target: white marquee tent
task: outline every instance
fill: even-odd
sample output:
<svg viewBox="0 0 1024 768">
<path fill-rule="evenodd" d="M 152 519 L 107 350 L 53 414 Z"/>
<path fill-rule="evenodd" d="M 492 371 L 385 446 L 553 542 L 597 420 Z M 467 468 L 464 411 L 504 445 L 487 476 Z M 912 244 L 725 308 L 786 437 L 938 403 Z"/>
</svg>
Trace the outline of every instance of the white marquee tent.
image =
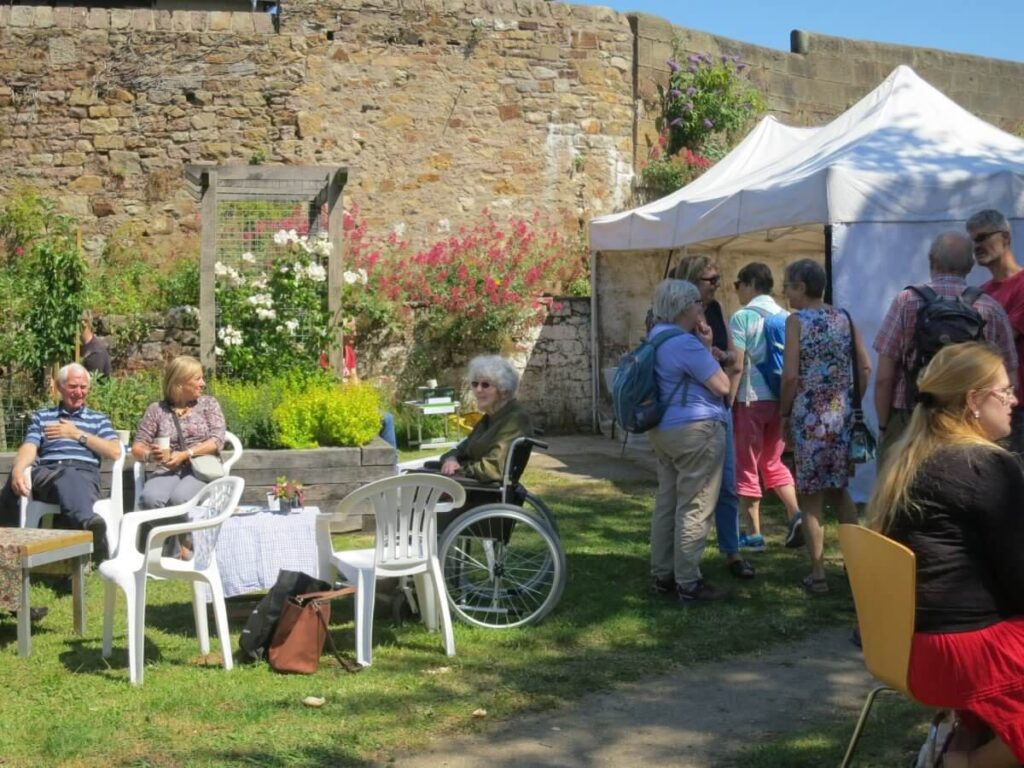
<svg viewBox="0 0 1024 768">
<path fill-rule="evenodd" d="M 613 364 L 619 353 L 637 340 L 636 320 L 625 323 L 630 339 L 615 339 L 616 317 L 629 304 L 624 291 L 634 291 L 633 300 L 647 308 L 654 283 L 663 275 L 660 267 L 640 269 L 635 261 L 656 252 L 683 248 L 753 261 L 771 254 L 790 260 L 807 256 L 823 258 L 829 271 L 833 303 L 849 309 L 869 346 L 894 293 L 908 284 L 928 280 L 927 246 L 940 231 L 962 228 L 967 217 L 984 208 L 998 208 L 1012 220 L 1015 243 L 1024 243 L 1024 141 L 1002 131 L 960 107 L 905 66 L 900 66 L 879 86 L 831 123 L 819 128 L 790 128 L 766 117 L 742 143 L 695 182 L 662 199 L 630 211 L 591 220 L 594 370 Z M 980 282 L 988 275 L 976 269 L 969 281 Z"/>
</svg>

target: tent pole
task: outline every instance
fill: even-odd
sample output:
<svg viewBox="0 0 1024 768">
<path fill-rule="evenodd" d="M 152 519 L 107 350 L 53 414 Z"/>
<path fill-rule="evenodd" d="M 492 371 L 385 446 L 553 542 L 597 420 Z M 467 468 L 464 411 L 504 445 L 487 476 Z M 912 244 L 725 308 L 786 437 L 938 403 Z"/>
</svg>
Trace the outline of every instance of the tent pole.
<svg viewBox="0 0 1024 768">
<path fill-rule="evenodd" d="M 594 435 L 600 434 L 599 408 L 598 406 L 600 369 L 599 364 L 600 357 L 598 347 L 598 326 L 599 320 L 597 282 L 597 252 L 591 249 L 590 256 L 591 312 L 590 320 L 591 362 L 592 427 Z"/>
<path fill-rule="evenodd" d="M 833 276 L 832 249 L 833 229 L 831 224 L 824 225 L 824 266 L 826 274 L 826 284 L 824 298 L 825 303 L 829 304 L 833 304 Z"/>
</svg>

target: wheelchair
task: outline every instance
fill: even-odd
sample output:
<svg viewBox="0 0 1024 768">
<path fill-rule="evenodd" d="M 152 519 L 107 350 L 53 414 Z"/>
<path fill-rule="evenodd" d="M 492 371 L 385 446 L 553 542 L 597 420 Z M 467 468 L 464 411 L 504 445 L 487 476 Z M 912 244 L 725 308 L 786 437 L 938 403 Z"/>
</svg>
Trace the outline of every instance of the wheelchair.
<svg viewBox="0 0 1024 768">
<path fill-rule="evenodd" d="M 453 614 L 466 623 L 484 628 L 505 629 L 537 623 L 547 616 L 560 600 L 566 581 L 566 557 L 560 541 L 557 523 L 549 507 L 518 482 L 534 448 L 546 449 L 548 445 L 532 437 L 520 437 L 510 447 L 500 483 L 481 483 L 468 478 L 454 477 L 467 491 L 467 508 L 450 512 L 438 511 L 439 556 L 448 601 Z M 406 597 L 411 598 L 410 591 L 403 587 Z"/>
</svg>

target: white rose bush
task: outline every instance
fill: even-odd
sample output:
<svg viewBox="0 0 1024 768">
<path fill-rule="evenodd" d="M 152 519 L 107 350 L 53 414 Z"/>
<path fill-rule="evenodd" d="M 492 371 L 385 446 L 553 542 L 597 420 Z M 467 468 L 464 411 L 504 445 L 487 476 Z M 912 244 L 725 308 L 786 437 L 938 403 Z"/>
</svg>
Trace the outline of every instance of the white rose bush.
<svg viewBox="0 0 1024 768">
<path fill-rule="evenodd" d="M 295 369 L 315 370 L 320 354 L 326 351 L 334 338 L 335 326 L 328 312 L 325 263 L 331 248 L 326 236 L 302 236 L 294 230 L 281 229 L 274 234 L 267 253 L 261 257 L 249 252 L 242 254 L 239 263 L 233 266 L 218 262 L 215 266 L 217 316 L 216 352 L 218 369 L 232 379 L 254 380 Z"/>
</svg>

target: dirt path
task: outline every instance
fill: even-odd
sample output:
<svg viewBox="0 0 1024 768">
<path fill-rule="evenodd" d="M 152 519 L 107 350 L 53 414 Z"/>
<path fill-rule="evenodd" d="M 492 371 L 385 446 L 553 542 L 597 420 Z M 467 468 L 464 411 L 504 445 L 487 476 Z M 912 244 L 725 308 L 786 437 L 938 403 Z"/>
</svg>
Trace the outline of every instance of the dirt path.
<svg viewBox="0 0 1024 768">
<path fill-rule="evenodd" d="M 767 736 L 805 729 L 818 719 L 834 719 L 839 711 L 853 717 L 871 683 L 857 651 L 848 641 L 849 629 L 824 631 L 798 643 L 776 646 L 766 653 L 742 656 L 678 671 L 606 693 L 587 696 L 573 707 L 510 720 L 483 734 L 451 738 L 413 756 L 401 756 L 387 765 L 397 768 L 499 768 L 669 766 L 680 768 L 709 768 L 722 765 L 734 751 Z"/>
</svg>

